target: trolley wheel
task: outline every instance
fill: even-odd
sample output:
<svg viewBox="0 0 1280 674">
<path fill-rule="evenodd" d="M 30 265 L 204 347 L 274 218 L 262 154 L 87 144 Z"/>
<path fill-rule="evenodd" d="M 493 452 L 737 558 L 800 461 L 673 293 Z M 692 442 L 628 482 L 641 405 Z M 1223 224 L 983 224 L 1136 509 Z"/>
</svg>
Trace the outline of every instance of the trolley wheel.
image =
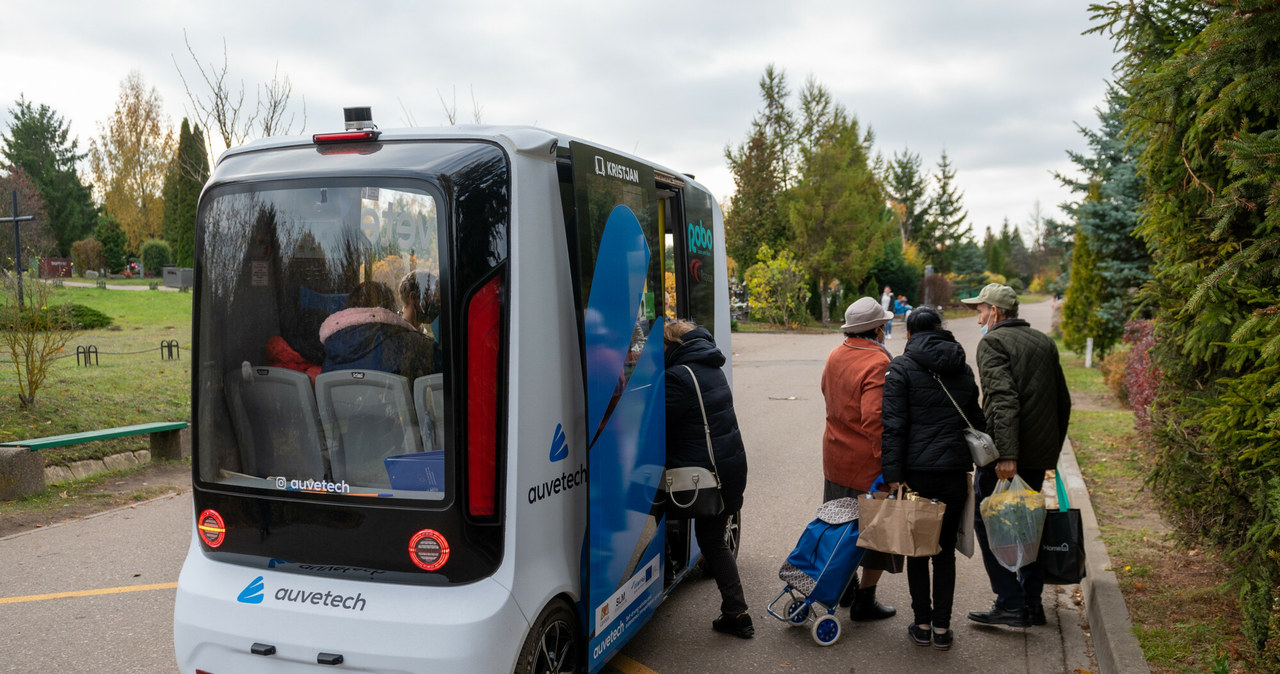
<svg viewBox="0 0 1280 674">
<path fill-rule="evenodd" d="M 817 619 L 813 624 L 811 628 L 812 639 L 820 646 L 831 646 L 838 640 L 840 633 L 840 628 L 839 621 L 832 615 L 824 615 Z"/>
<path fill-rule="evenodd" d="M 542 612 L 532 626 L 521 649 L 515 670 L 519 674 L 549 674 L 572 673 L 579 671 L 578 657 L 581 646 L 576 614 L 563 599 L 554 599 Z"/>
<path fill-rule="evenodd" d="M 804 600 L 798 599 L 793 599 L 788 605 L 785 615 L 791 616 L 787 621 L 789 626 L 800 626 L 805 624 L 808 620 L 810 611 L 808 606 L 804 606 Z"/>
</svg>

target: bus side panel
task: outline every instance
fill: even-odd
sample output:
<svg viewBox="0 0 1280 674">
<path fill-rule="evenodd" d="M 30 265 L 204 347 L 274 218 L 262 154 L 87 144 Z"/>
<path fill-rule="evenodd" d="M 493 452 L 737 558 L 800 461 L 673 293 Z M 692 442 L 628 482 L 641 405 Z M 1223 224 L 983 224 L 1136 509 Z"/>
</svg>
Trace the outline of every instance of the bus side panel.
<svg viewBox="0 0 1280 674">
<path fill-rule="evenodd" d="M 587 475 L 584 409 L 577 317 L 555 163 L 515 155 L 512 242 L 512 323 L 509 470 L 507 499 L 512 515 L 507 528 L 508 555 L 504 565 L 514 574 L 512 592 L 531 624 L 552 598 L 562 593 L 576 600 L 581 597 L 580 568 L 586 525 Z"/>
</svg>

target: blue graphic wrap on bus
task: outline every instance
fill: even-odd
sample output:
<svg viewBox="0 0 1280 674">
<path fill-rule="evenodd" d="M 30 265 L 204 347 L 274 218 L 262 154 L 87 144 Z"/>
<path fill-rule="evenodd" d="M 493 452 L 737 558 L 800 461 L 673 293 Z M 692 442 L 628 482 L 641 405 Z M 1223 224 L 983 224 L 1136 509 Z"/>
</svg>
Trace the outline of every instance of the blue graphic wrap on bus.
<svg viewBox="0 0 1280 674">
<path fill-rule="evenodd" d="M 650 254 L 642 229 L 634 213 L 626 205 L 618 205 L 610 213 L 600 242 L 597 265 L 591 281 L 591 291 L 584 319 L 586 351 L 588 363 L 587 376 L 588 443 L 592 442 L 600 431 L 600 425 L 621 382 L 641 303 Z"/>
<path fill-rule="evenodd" d="M 654 326 L 620 398 L 591 451 L 592 465 L 590 508 L 590 539 L 591 557 L 590 592 L 592 614 L 587 617 L 595 632 L 590 645 L 591 662 L 603 664 L 645 623 L 661 598 L 665 533 L 658 528 L 666 524 L 653 516 L 652 510 L 665 462 L 665 422 L 662 324 L 659 319 Z"/>
</svg>

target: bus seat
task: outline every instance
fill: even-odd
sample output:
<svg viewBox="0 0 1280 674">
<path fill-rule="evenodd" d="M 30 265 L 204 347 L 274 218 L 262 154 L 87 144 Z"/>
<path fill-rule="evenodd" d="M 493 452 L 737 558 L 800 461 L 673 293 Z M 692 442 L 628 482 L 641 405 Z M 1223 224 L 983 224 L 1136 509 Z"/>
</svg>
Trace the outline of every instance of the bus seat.
<svg viewBox="0 0 1280 674">
<path fill-rule="evenodd" d="M 280 477 L 321 479 L 327 476 L 324 453 L 325 444 L 310 377 L 305 373 L 283 368 L 252 365 L 245 361 L 241 367 L 226 373 L 224 381 L 231 418 L 240 451 L 243 472 L 258 477 Z"/>
<path fill-rule="evenodd" d="M 443 372 L 415 378 L 413 395 L 421 427 L 423 444 L 426 449 L 444 449 L 443 406 Z"/>
<path fill-rule="evenodd" d="M 320 374 L 315 379 L 316 398 L 322 424 L 328 439 L 334 482 L 344 480 L 355 486 L 390 488 L 391 484 L 383 461 L 387 457 L 424 451 L 408 378 L 386 372 L 367 370 L 339 370 Z"/>
</svg>

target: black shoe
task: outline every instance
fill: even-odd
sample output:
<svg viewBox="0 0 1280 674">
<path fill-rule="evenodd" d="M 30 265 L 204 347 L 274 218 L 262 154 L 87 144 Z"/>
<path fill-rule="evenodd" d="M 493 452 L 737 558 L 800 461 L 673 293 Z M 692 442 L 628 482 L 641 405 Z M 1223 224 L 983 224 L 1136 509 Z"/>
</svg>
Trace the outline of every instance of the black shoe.
<svg viewBox="0 0 1280 674">
<path fill-rule="evenodd" d="M 1031 623 L 1028 615 L 1028 611 L 1025 607 L 1020 609 L 1004 609 L 994 605 L 989 611 L 981 612 L 968 612 L 968 618 L 973 621 L 984 624 L 993 625 L 1005 625 L 1015 627 L 1029 627 Z"/>
<path fill-rule="evenodd" d="M 931 627 L 927 625 L 923 628 L 913 622 L 908 626 L 907 630 L 910 637 L 917 646 L 927 647 L 931 645 L 931 635 L 932 631 Z"/>
<path fill-rule="evenodd" d="M 844 590 L 841 595 L 838 602 L 839 607 L 846 608 L 853 605 L 854 600 L 857 589 L 858 580 L 856 576 Z"/>
<path fill-rule="evenodd" d="M 1034 606 L 1027 606 L 1028 616 L 1031 625 L 1046 625 L 1047 621 L 1045 611 L 1043 605 L 1038 605 Z"/>
<path fill-rule="evenodd" d="M 712 622 L 712 626 L 715 631 L 721 632 L 745 639 L 753 638 L 754 634 L 754 629 L 750 615 L 743 613 L 736 616 L 732 616 L 722 615 Z"/>
<path fill-rule="evenodd" d="M 935 649 L 942 650 L 948 650 L 951 646 L 953 638 L 953 634 L 952 630 L 948 629 L 943 632 L 933 631 L 932 636 L 932 644 Z"/>
<path fill-rule="evenodd" d="M 892 607 L 881 604 L 875 600 L 875 585 L 867 588 L 860 588 L 856 590 L 850 612 L 851 621 L 865 621 L 885 619 L 896 615 L 896 610 Z"/>
</svg>

